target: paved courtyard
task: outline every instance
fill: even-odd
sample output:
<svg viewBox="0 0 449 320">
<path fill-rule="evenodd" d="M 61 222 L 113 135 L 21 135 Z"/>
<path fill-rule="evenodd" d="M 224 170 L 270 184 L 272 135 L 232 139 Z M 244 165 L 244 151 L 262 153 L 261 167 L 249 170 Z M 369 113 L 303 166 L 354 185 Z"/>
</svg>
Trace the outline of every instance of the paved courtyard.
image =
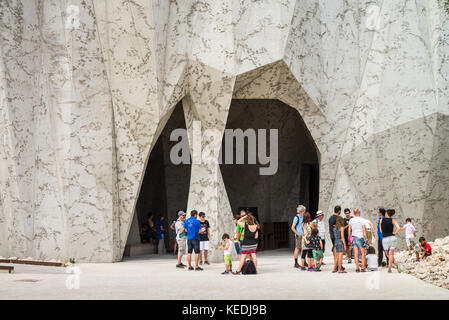
<svg viewBox="0 0 449 320">
<path fill-rule="evenodd" d="M 325 258 L 326 265 L 321 272 L 311 272 L 295 270 L 292 266 L 291 252 L 286 250 L 265 251 L 259 254 L 259 274 L 251 276 L 221 275 L 223 264 L 212 264 L 200 272 L 175 269 L 175 260 L 173 256 L 146 256 L 130 259 L 117 263 L 77 264 L 81 272 L 79 276 L 67 274 L 63 268 L 19 265 L 15 265 L 16 272 L 11 274 L 0 271 L 0 299 L 182 299 L 194 296 L 198 299 L 449 299 L 449 291 L 426 283 L 410 275 L 399 273 L 388 274 L 385 269 L 379 272 L 361 273 L 354 273 L 354 264 L 346 264 L 348 274 L 331 274 L 331 255 Z"/>
</svg>

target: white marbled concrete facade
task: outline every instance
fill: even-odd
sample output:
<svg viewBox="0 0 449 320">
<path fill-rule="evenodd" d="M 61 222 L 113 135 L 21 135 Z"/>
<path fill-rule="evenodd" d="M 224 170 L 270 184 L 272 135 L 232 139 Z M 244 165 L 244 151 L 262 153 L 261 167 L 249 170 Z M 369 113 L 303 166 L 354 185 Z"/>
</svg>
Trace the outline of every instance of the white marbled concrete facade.
<svg viewBox="0 0 449 320">
<path fill-rule="evenodd" d="M 449 234 L 449 19 L 442 0 L 357 0 L 173 1 L 139 0 L 134 1 L 110 0 L 0 0 L 0 255 L 50 260 L 75 257 L 80 261 L 119 261 L 122 257 L 133 215 L 135 203 L 150 152 L 176 104 L 182 99 L 188 129 L 194 120 L 200 120 L 203 130 L 214 128 L 224 130 L 232 98 L 278 99 L 299 111 L 320 152 L 320 208 L 329 211 L 336 204 L 360 208 L 372 217 L 379 205 L 396 208 L 400 219 L 411 216 L 426 236 L 433 238 Z M 218 165 L 192 164 L 188 209 L 207 211 L 214 235 L 232 231 L 230 207 Z"/>
</svg>

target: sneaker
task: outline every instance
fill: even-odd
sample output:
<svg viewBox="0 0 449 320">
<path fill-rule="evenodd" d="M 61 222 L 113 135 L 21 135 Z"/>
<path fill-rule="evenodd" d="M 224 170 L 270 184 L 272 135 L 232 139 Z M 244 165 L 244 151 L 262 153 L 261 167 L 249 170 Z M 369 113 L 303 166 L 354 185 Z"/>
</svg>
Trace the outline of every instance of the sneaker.
<svg viewBox="0 0 449 320">
<path fill-rule="evenodd" d="M 304 267 L 308 267 L 308 265 L 306 261 L 304 264 Z"/>
<path fill-rule="evenodd" d="M 307 270 L 308 269 L 304 266 L 303 265 L 300 269 L 303 271 Z"/>
<path fill-rule="evenodd" d="M 186 267 L 186 265 L 181 262 L 180 265 L 182 265 L 182 267 Z"/>
<path fill-rule="evenodd" d="M 390 269 L 389 268 L 388 273 L 392 273 L 392 270 Z"/>
<path fill-rule="evenodd" d="M 309 271 L 314 271 L 316 270 L 312 267 L 310 267 L 306 270 Z"/>
<path fill-rule="evenodd" d="M 189 269 L 187 270 L 193 270 L 195 269 L 191 266 L 187 268 Z"/>
<path fill-rule="evenodd" d="M 179 268 L 184 268 L 185 266 L 181 263 L 182 264 L 177 264 L 176 267 Z"/>
<path fill-rule="evenodd" d="M 295 263 L 294 266 L 294 268 L 301 268 L 301 266 L 299 264 Z"/>
<path fill-rule="evenodd" d="M 204 263 L 201 261 L 199 261 L 199 264 L 202 265 Z"/>
<path fill-rule="evenodd" d="M 196 271 L 201 271 L 204 269 L 200 267 L 196 267 L 195 270 Z"/>
<path fill-rule="evenodd" d="M 204 264 L 209 265 L 210 265 L 208 261 L 206 260 L 204 263 Z"/>
<path fill-rule="evenodd" d="M 229 272 L 227 271 L 225 271 L 220 274 L 224 275 L 229 274 Z"/>
<path fill-rule="evenodd" d="M 352 261 L 351 258 L 349 258 L 347 262 L 349 265 Z"/>
<path fill-rule="evenodd" d="M 321 264 L 322 265 L 326 265 L 323 261 Z"/>
</svg>

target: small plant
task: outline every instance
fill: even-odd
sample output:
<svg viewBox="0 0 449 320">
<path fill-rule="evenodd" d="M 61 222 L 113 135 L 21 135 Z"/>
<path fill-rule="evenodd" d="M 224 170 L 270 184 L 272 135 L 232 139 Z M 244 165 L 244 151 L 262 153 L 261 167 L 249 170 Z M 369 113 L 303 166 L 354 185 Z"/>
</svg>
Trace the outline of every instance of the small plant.
<svg viewBox="0 0 449 320">
<path fill-rule="evenodd" d="M 76 260 L 75 262 L 75 258 L 70 258 L 69 261 L 71 264 L 75 264 Z"/>
<path fill-rule="evenodd" d="M 444 3 L 444 7 L 447 13 L 449 14 L 449 0 L 445 0 Z"/>
</svg>

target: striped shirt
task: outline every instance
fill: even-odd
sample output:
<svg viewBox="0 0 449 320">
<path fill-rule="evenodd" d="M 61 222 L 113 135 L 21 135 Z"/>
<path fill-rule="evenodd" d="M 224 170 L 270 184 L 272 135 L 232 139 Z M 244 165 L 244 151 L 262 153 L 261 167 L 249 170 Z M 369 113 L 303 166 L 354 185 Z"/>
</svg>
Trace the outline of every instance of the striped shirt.
<svg viewBox="0 0 449 320">
<path fill-rule="evenodd" d="M 325 239 L 325 226 L 324 219 L 320 220 L 316 219 L 312 221 L 316 223 L 317 223 L 318 227 L 319 235 L 321 238 L 321 239 Z"/>
</svg>

